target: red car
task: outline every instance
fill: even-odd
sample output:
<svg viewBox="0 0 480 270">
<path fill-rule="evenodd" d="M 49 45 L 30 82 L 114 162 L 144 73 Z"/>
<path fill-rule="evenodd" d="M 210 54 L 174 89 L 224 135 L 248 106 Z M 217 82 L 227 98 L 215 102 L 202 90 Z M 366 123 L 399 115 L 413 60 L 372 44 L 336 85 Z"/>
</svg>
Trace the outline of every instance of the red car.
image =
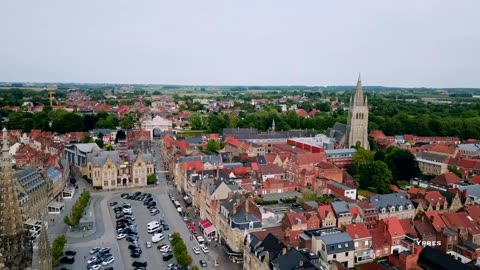
<svg viewBox="0 0 480 270">
<path fill-rule="evenodd" d="M 163 249 L 161 248 L 168 245 L 166 244 L 160 244 L 162 245 L 158 245 L 157 248 L 158 250 Z"/>
</svg>

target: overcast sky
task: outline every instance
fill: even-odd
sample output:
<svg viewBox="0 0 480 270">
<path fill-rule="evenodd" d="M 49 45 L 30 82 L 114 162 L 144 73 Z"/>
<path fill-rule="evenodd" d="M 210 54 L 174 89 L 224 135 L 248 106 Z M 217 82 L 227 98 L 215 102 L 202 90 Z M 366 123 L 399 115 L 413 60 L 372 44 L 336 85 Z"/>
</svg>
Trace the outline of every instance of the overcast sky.
<svg viewBox="0 0 480 270">
<path fill-rule="evenodd" d="M 137 0 L 84 0 L 80 1 L 50 0 L 5 0 L 0 2 L 0 81 L 119 83 L 145 83 L 235 85 L 354 85 L 360 71 L 364 85 L 374 85 L 416 87 L 480 87 L 480 0 L 404 0 L 400 1 L 370 0 L 244 0 L 230 1 L 190 0 L 151 1 Z"/>
</svg>

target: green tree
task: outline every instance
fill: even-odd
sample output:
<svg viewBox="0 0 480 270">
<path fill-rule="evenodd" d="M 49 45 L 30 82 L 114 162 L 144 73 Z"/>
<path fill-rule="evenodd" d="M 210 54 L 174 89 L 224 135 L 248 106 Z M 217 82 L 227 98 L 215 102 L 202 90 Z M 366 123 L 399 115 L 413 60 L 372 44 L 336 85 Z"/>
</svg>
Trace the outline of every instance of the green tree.
<svg viewBox="0 0 480 270">
<path fill-rule="evenodd" d="M 192 268 L 192 270 L 200 270 L 198 266 L 196 265 L 195 264 Z"/>
<path fill-rule="evenodd" d="M 134 121 L 130 115 L 126 115 L 121 119 L 119 124 L 121 128 L 125 129 L 129 129 L 133 128 L 134 124 Z"/>
<path fill-rule="evenodd" d="M 88 133 L 81 139 L 80 143 L 90 143 L 94 142 L 94 140 Z"/>
<path fill-rule="evenodd" d="M 106 151 L 112 151 L 113 150 L 113 146 L 111 144 L 107 144 L 109 145 L 106 145 Z"/>
<path fill-rule="evenodd" d="M 211 140 L 208 140 L 206 150 L 209 151 L 216 151 L 218 150 L 218 146 L 217 142 L 213 139 L 209 139 Z"/>
<path fill-rule="evenodd" d="M 450 166 L 448 166 L 448 171 L 451 172 L 452 172 L 460 178 L 462 179 L 465 176 L 462 173 L 456 166 L 452 165 Z"/>
<path fill-rule="evenodd" d="M 180 265 L 185 268 L 190 265 L 193 261 L 191 256 L 187 253 L 182 253 L 177 256 L 176 255 L 177 263 Z"/>
<path fill-rule="evenodd" d="M 155 184 L 157 182 L 157 178 L 156 178 L 155 174 L 151 174 L 147 176 L 147 183 L 148 185 Z"/>
<path fill-rule="evenodd" d="M 189 120 L 190 122 L 190 126 L 192 130 L 202 130 L 203 128 L 203 123 L 202 116 L 197 112 L 193 112 L 190 116 Z"/>
<path fill-rule="evenodd" d="M 359 178 L 360 188 L 364 189 L 368 189 L 370 187 L 374 187 L 378 193 L 383 194 L 390 192 L 390 184 L 392 181 L 392 174 L 387 165 L 387 164 L 381 161 L 368 161 L 360 167 L 360 176 Z"/>
<path fill-rule="evenodd" d="M 405 149 L 401 149 L 397 147 L 389 147 L 387 150 L 387 154 L 385 158 L 385 161 L 392 173 L 393 179 L 392 183 L 397 184 L 398 181 L 403 180 L 409 181 L 420 174 L 420 170 L 417 162 L 414 155 L 409 151 Z"/>
<path fill-rule="evenodd" d="M 355 153 L 354 153 L 352 162 L 350 166 L 349 166 L 347 170 L 349 174 L 353 176 L 354 178 L 358 178 L 358 176 L 360 172 L 360 168 L 368 162 L 374 160 L 374 153 L 368 150 L 366 150 L 362 148 L 358 148 Z"/>
<path fill-rule="evenodd" d="M 67 241 L 66 237 L 64 235 L 60 235 L 62 236 L 59 236 L 53 241 L 52 246 L 52 262 L 53 266 L 58 266 L 60 257 L 63 256 L 64 250 L 65 244 L 66 246 Z"/>
<path fill-rule="evenodd" d="M 104 142 L 103 139 L 96 139 L 95 142 L 102 150 L 104 146 Z"/>
<path fill-rule="evenodd" d="M 376 160 L 385 161 L 386 154 L 384 153 L 386 152 L 381 151 L 377 151 L 376 153 L 375 151 L 374 158 L 375 162 Z"/>
<path fill-rule="evenodd" d="M 90 193 L 88 190 L 84 190 L 80 195 L 79 197 L 72 207 L 72 208 L 71 212 L 69 216 L 65 216 L 64 221 L 67 225 L 72 226 L 77 226 L 79 222 L 89 202 L 90 198 Z"/>
</svg>

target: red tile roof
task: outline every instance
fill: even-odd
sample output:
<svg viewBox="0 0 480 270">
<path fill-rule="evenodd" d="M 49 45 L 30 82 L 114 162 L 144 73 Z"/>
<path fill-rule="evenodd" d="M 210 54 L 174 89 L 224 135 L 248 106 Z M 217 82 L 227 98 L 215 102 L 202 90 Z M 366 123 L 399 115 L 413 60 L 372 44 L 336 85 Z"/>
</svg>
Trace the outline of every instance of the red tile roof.
<svg viewBox="0 0 480 270">
<path fill-rule="evenodd" d="M 475 220 L 479 221 L 480 223 L 480 206 L 478 205 L 467 205 L 469 206 L 465 206 L 465 209 L 468 214 Z"/>
<path fill-rule="evenodd" d="M 476 184 L 480 184 L 480 175 L 478 175 L 473 177 L 468 181 L 471 183 Z"/>
<path fill-rule="evenodd" d="M 327 205 L 319 205 L 317 211 L 321 220 L 323 220 L 327 217 L 328 213 L 332 213 L 334 214 L 332 206 L 329 204 L 325 204 Z"/>
<path fill-rule="evenodd" d="M 285 172 L 285 169 L 276 164 L 268 164 L 264 165 L 259 165 L 260 170 L 262 174 L 263 175 L 282 174 L 286 173 Z"/>
<path fill-rule="evenodd" d="M 287 213 L 286 216 L 287 220 L 289 221 L 290 225 L 296 225 L 297 223 L 297 219 L 300 220 L 301 224 L 306 224 L 307 221 L 304 215 L 304 213 Z"/>
<path fill-rule="evenodd" d="M 265 158 L 268 164 L 272 164 L 276 158 L 278 156 L 275 154 L 267 154 L 266 153 Z"/>
<path fill-rule="evenodd" d="M 326 160 L 326 156 L 325 153 L 303 153 L 301 154 L 297 154 L 294 159 L 295 163 L 299 166 L 312 164 L 312 165 Z"/>
<path fill-rule="evenodd" d="M 414 227 L 413 220 L 411 219 L 401 219 L 399 221 L 402 227 L 406 234 L 409 234 L 415 237 L 419 237 L 418 236 L 417 232 Z"/>
<path fill-rule="evenodd" d="M 297 109 L 296 111 L 297 115 L 299 115 L 301 117 L 308 117 L 308 113 L 303 109 Z"/>
<path fill-rule="evenodd" d="M 430 205 L 435 206 L 436 206 L 438 202 L 441 206 L 442 205 L 446 202 L 446 198 L 442 195 L 441 195 L 439 191 L 427 191 L 424 196 L 425 199 Z"/>
<path fill-rule="evenodd" d="M 447 154 L 452 155 L 454 155 L 457 150 L 456 151 L 456 147 L 452 146 L 448 146 L 443 144 L 434 144 L 430 147 L 429 151 L 434 152 Z"/>
<path fill-rule="evenodd" d="M 345 232 L 347 232 L 354 241 L 360 239 L 368 238 L 372 236 L 364 223 L 359 223 L 357 224 L 351 224 L 345 225 Z"/>
<path fill-rule="evenodd" d="M 446 228 L 447 228 L 447 226 L 442 218 L 440 217 L 439 212 L 435 211 L 427 211 L 424 213 L 427 218 L 428 218 L 430 222 L 433 226 L 436 231 L 439 232 Z"/>
<path fill-rule="evenodd" d="M 457 183 L 461 182 L 461 180 L 457 175 L 452 172 L 448 172 L 441 175 L 436 176 L 431 182 L 442 186 L 450 186 Z"/>
<path fill-rule="evenodd" d="M 402 227 L 398 219 L 394 216 L 395 217 L 386 218 L 382 219 L 382 222 L 387 225 L 387 230 L 389 234 L 392 238 L 403 236 L 405 236 L 405 232 Z"/>
</svg>

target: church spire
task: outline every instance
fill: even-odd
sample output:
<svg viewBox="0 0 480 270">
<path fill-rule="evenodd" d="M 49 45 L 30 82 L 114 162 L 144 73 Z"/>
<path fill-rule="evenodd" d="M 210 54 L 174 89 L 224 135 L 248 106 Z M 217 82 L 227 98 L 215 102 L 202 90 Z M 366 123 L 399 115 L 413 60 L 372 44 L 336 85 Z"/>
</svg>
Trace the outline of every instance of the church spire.
<svg viewBox="0 0 480 270">
<path fill-rule="evenodd" d="M 363 106 L 365 105 L 364 100 L 363 89 L 361 79 L 361 75 L 359 72 L 359 74 L 356 87 L 356 91 L 354 97 L 354 106 Z"/>
<path fill-rule="evenodd" d="M 38 253 L 37 258 L 38 262 L 38 270 L 52 270 L 52 259 L 51 250 L 45 225 L 44 221 L 40 232 L 38 244 Z"/>
<path fill-rule="evenodd" d="M 3 128 L 2 132 L 3 137 L 2 153 L 2 167 L 4 167 L 4 165 L 7 165 L 7 162 L 10 162 L 9 148 L 8 141 L 8 133 L 6 128 Z"/>
</svg>

